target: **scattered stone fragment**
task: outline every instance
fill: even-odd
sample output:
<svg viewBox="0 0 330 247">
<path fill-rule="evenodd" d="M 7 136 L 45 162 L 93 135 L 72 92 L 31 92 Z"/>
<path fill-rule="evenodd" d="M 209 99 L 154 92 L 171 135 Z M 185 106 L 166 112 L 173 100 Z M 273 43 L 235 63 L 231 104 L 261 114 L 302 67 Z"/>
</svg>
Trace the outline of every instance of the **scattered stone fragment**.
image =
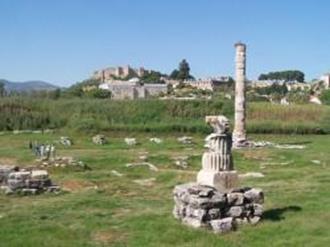
<svg viewBox="0 0 330 247">
<path fill-rule="evenodd" d="M 69 137 L 63 136 L 61 137 L 60 138 L 60 143 L 65 146 L 72 146 L 73 142 L 72 141 Z"/>
<path fill-rule="evenodd" d="M 147 179 L 143 179 L 135 180 L 132 181 L 140 185 L 144 186 L 148 186 L 148 187 L 153 185 L 156 180 L 156 178 L 151 178 Z"/>
<path fill-rule="evenodd" d="M 111 173 L 116 176 L 121 177 L 124 175 L 115 170 L 112 170 Z"/>
<path fill-rule="evenodd" d="M 212 228 L 215 233 L 226 233 L 231 231 L 234 230 L 235 226 L 234 222 L 234 218 L 233 217 L 230 217 L 226 218 L 215 220 L 210 221 L 210 224 Z"/>
<path fill-rule="evenodd" d="M 244 193 L 244 196 L 246 200 L 250 203 L 262 204 L 264 201 L 264 195 L 261 189 L 257 189 L 253 188 Z"/>
<path fill-rule="evenodd" d="M 304 145 L 291 145 L 288 144 L 284 145 L 274 145 L 275 148 L 282 149 L 304 149 L 307 147 Z"/>
<path fill-rule="evenodd" d="M 259 216 L 255 216 L 248 218 L 249 223 L 253 225 L 256 225 L 261 219 L 261 217 Z"/>
<path fill-rule="evenodd" d="M 162 139 L 158 138 L 153 137 L 155 138 L 150 138 L 149 141 L 157 144 L 160 144 L 164 141 Z"/>
<path fill-rule="evenodd" d="M 226 215 L 229 217 L 233 217 L 237 218 L 241 217 L 244 211 L 244 207 L 242 206 L 234 206 L 232 207 L 228 210 L 228 211 Z"/>
<path fill-rule="evenodd" d="M 249 224 L 248 218 L 246 217 L 242 217 L 244 218 L 236 218 L 235 221 L 237 225 L 244 225 Z"/>
<path fill-rule="evenodd" d="M 273 146 L 274 144 L 270 142 L 264 141 L 254 141 L 253 143 L 253 147 L 259 148 L 260 147 L 264 147 Z"/>
<path fill-rule="evenodd" d="M 188 144 L 192 144 L 193 142 L 193 138 L 188 136 L 185 136 L 177 138 L 177 141 L 181 143 L 186 145 Z"/>
<path fill-rule="evenodd" d="M 235 193 L 228 193 L 227 196 L 227 200 L 228 204 L 232 206 L 236 206 L 243 205 L 244 201 L 244 195 L 243 193 L 239 193 L 233 192 Z"/>
<path fill-rule="evenodd" d="M 311 162 L 315 164 L 321 164 L 321 161 L 317 160 L 312 160 Z"/>
<path fill-rule="evenodd" d="M 67 167 L 72 167 L 77 168 L 83 170 L 91 170 L 91 168 L 82 161 L 76 159 L 72 157 L 57 157 L 53 160 L 39 160 L 41 168 L 42 167 L 51 167 L 51 166 L 64 168 Z"/>
<path fill-rule="evenodd" d="M 174 161 L 174 164 L 178 167 L 183 169 L 187 169 L 188 167 L 188 158 L 190 157 L 186 156 L 179 156 L 181 157 L 176 157 Z"/>
<path fill-rule="evenodd" d="M 184 224 L 190 226 L 194 228 L 199 228 L 208 226 L 205 224 L 203 224 L 203 222 L 197 219 L 189 217 L 187 217 L 183 219 L 182 222 Z"/>
<path fill-rule="evenodd" d="M 130 146 L 133 146 L 137 144 L 137 142 L 135 138 L 125 138 L 125 143 Z"/>
<path fill-rule="evenodd" d="M 293 163 L 293 161 L 286 161 L 288 162 L 283 162 L 279 163 L 275 162 L 269 162 L 261 163 L 261 166 L 275 166 L 279 165 L 283 166 L 288 165 Z"/>
<path fill-rule="evenodd" d="M 151 171 L 153 171 L 157 172 L 159 169 L 154 165 L 150 163 L 146 162 L 143 162 L 139 163 L 132 163 L 126 164 L 126 167 L 131 167 L 144 166 L 148 166 Z"/>
<path fill-rule="evenodd" d="M 253 215 L 258 216 L 260 216 L 261 218 L 263 211 L 263 206 L 260 204 L 254 204 L 252 205 L 253 209 Z"/>
<path fill-rule="evenodd" d="M 148 160 L 148 156 L 146 155 L 141 155 L 140 154 L 139 159 L 146 162 Z"/>
<path fill-rule="evenodd" d="M 247 173 L 239 175 L 240 178 L 261 178 L 265 177 L 265 175 L 261 173 L 255 172 L 250 172 L 248 173 Z"/>
<path fill-rule="evenodd" d="M 107 142 L 107 138 L 103 135 L 100 134 L 95 136 L 92 138 L 93 143 L 97 145 L 105 145 Z"/>
</svg>

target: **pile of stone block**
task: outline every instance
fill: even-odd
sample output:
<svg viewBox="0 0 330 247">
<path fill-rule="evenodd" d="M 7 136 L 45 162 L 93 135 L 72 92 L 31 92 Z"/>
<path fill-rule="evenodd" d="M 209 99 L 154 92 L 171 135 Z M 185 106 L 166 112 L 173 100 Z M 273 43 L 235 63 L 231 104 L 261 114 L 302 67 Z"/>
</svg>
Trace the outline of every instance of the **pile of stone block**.
<svg viewBox="0 0 330 247">
<path fill-rule="evenodd" d="M 24 169 L 20 170 L 16 167 L 8 172 L 7 167 L 0 166 L 0 174 L 6 174 L 2 176 L 1 184 L 1 188 L 6 195 L 15 194 L 29 195 L 33 195 L 45 192 L 60 192 L 60 187 L 54 184 L 51 180 L 47 171 L 45 170 L 26 170 Z"/>
<path fill-rule="evenodd" d="M 245 224 L 257 224 L 261 218 L 263 211 L 263 207 L 264 197 L 263 192 L 259 189 L 248 188 L 234 189 L 227 193 L 222 193 L 212 187 L 200 185 L 196 183 L 189 183 L 176 186 L 173 191 L 175 204 L 173 212 L 175 218 L 180 220 L 185 224 L 197 228 L 203 227 L 211 229 L 217 233 L 225 233 L 236 229 L 238 225 Z"/>
</svg>

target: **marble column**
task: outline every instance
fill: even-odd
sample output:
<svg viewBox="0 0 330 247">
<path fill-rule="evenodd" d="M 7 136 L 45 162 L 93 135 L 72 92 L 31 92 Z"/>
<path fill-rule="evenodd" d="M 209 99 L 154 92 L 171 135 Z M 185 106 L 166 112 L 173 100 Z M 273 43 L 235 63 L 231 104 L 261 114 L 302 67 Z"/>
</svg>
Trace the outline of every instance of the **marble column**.
<svg viewBox="0 0 330 247">
<path fill-rule="evenodd" d="M 245 87 L 246 79 L 246 45 L 242 43 L 236 43 L 235 46 L 236 49 L 235 72 L 235 124 L 233 134 L 233 140 L 235 145 L 238 143 L 243 143 L 247 141 L 246 132 L 246 85 Z"/>
</svg>

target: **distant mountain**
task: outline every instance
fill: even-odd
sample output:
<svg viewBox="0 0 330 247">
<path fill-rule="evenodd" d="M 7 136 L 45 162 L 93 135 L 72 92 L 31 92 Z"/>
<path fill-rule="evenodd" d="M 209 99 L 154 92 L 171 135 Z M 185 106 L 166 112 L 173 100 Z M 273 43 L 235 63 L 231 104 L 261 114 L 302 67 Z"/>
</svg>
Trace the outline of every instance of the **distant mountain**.
<svg viewBox="0 0 330 247">
<path fill-rule="evenodd" d="M 0 82 L 4 83 L 5 89 L 8 92 L 14 92 L 12 91 L 21 92 L 40 91 L 51 91 L 56 89 L 59 88 L 59 87 L 49 83 L 42 81 L 36 81 L 16 82 L 12 82 L 7 80 L 1 79 L 0 78 Z"/>
</svg>

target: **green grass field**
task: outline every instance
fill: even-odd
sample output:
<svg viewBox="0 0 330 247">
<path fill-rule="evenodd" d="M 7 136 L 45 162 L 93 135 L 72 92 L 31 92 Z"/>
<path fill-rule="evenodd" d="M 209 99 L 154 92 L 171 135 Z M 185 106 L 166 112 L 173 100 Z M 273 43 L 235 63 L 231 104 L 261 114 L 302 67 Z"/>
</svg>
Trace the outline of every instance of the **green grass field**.
<svg viewBox="0 0 330 247">
<path fill-rule="evenodd" d="M 74 156 L 82 160 L 91 167 L 92 171 L 76 171 L 69 168 L 54 168 L 49 171 L 52 179 L 66 191 L 58 195 L 48 194 L 26 197 L 0 195 L 0 246 L 62 246 L 190 246 L 329 246 L 330 238 L 329 230 L 330 212 L 330 155 L 329 150 L 330 140 L 328 136 L 306 136 L 256 135 L 251 137 L 256 140 L 265 140 L 280 143 L 302 144 L 307 146 L 302 150 L 284 150 L 268 148 L 234 151 L 235 166 L 240 173 L 251 172 L 261 172 L 265 174 L 264 178 L 252 178 L 241 181 L 242 186 L 260 187 L 264 190 L 266 198 L 264 219 L 258 226 L 243 226 L 235 232 L 224 235 L 215 235 L 209 231 L 191 229 L 183 225 L 172 217 L 173 200 L 171 191 L 175 185 L 195 180 L 196 174 L 200 167 L 200 161 L 203 150 L 203 135 L 193 135 L 196 144 L 187 146 L 177 143 L 175 134 L 157 135 L 165 141 L 161 144 L 152 144 L 148 139 L 153 135 L 142 133 L 113 133 L 107 133 L 110 143 L 104 146 L 93 145 L 90 140 L 92 136 L 82 135 L 73 136 L 75 145 L 68 148 L 58 146 L 58 154 Z M 31 134 L 18 135 L 6 134 L 0 136 L 0 164 L 14 164 L 22 166 L 34 165 L 34 158 L 28 147 L 28 140 L 55 141 L 65 132 L 45 135 Z M 125 167 L 126 163 L 139 161 L 139 156 L 147 151 L 150 161 L 159 168 L 158 172 L 151 171 L 146 167 Z M 173 157 L 189 155 L 189 168 L 184 171 L 174 166 Z M 123 140 L 127 136 L 136 137 L 141 144 L 134 147 L 127 147 Z M 138 185 L 134 180 L 155 178 L 151 185 Z M 114 176 L 112 169 L 122 173 L 122 177 Z"/>
</svg>

